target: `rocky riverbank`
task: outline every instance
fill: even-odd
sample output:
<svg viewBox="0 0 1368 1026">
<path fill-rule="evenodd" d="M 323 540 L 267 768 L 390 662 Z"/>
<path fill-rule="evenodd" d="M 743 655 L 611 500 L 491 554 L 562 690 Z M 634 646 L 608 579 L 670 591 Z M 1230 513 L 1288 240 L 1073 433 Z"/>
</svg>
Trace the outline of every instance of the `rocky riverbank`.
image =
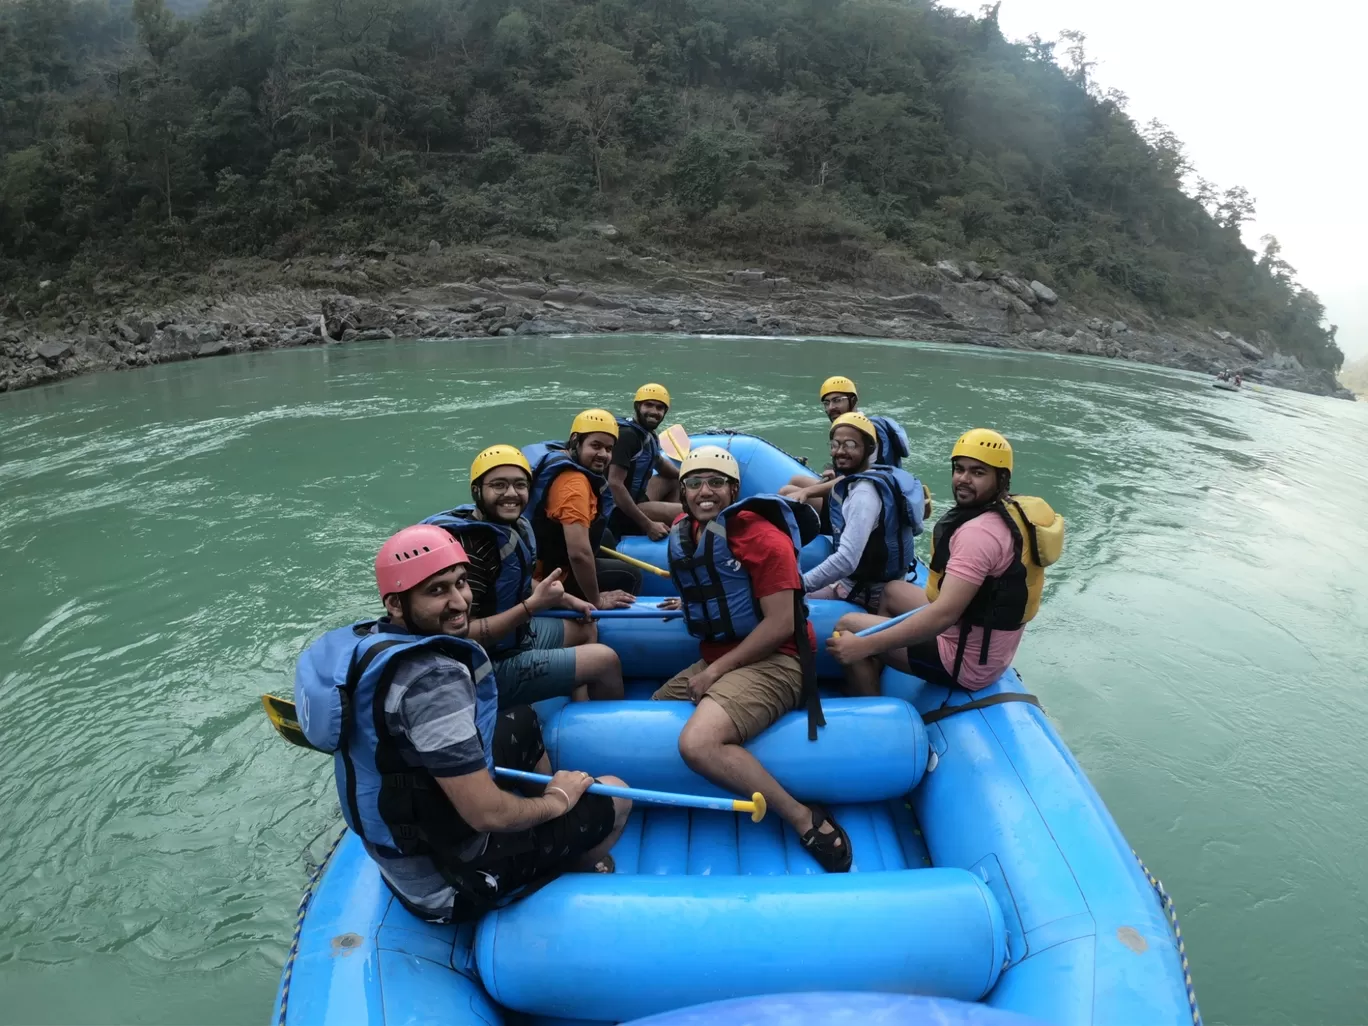
<svg viewBox="0 0 1368 1026">
<path fill-rule="evenodd" d="M 0 316 L 0 392 L 29 387 L 81 374 L 272 348 L 405 338 L 459 338 L 611 332 L 764 335 L 805 335 L 901 338 L 1115 358 L 1208 373 L 1237 369 L 1248 379 L 1304 392 L 1354 399 L 1329 372 L 1303 368 L 1295 358 L 1278 353 L 1275 339 L 1261 331 L 1252 343 L 1216 327 L 1169 319 L 1160 322 L 1135 309 L 1080 309 L 1045 283 L 975 264 L 945 261 L 892 283 L 822 284 L 798 281 L 763 269 L 705 270 L 673 266 L 647 258 L 609 260 L 614 275 L 587 282 L 549 271 L 533 278 L 513 260 L 494 263 L 504 273 L 443 282 L 435 272 L 439 246 L 425 255 L 405 257 L 374 250 L 358 256 L 345 254 L 314 265 L 286 262 L 275 276 L 255 274 L 256 281 L 224 282 L 168 304 L 142 306 L 114 301 L 84 308 L 68 294 L 55 293 L 37 311 L 10 303 L 10 316 Z M 263 276 L 286 284 L 261 285 Z"/>
</svg>

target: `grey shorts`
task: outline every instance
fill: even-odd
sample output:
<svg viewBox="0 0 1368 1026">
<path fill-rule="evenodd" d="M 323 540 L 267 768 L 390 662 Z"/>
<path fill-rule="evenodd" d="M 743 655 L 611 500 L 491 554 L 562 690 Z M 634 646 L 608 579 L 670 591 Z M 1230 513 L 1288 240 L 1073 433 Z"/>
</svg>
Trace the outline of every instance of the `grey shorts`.
<svg viewBox="0 0 1368 1026">
<path fill-rule="evenodd" d="M 492 660 L 498 687 L 498 704 L 501 709 L 525 705 L 551 698 L 569 696 L 575 687 L 575 669 L 576 657 L 574 649 L 565 647 L 565 620 L 538 617 L 529 624 L 530 637 L 526 647 L 505 657 Z"/>
</svg>

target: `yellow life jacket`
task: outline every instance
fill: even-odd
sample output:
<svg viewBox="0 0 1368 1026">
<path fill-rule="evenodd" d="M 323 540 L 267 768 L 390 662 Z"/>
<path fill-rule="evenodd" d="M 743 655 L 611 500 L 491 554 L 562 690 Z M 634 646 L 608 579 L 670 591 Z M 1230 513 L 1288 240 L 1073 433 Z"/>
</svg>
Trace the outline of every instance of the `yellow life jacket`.
<svg viewBox="0 0 1368 1026">
<path fill-rule="evenodd" d="M 1014 563 L 1004 574 L 986 578 L 960 620 L 960 639 L 952 675 L 957 679 L 970 627 L 981 626 L 984 630 L 979 662 L 986 663 L 990 636 L 993 630 L 1016 630 L 1033 619 L 1039 610 L 1044 581 L 1044 568 L 1056 562 L 1062 554 L 1064 539 L 1064 519 L 1043 499 L 1030 496 L 1009 496 L 1006 500 L 974 508 L 952 507 L 933 529 L 931 556 L 926 594 L 933 602 L 938 596 L 948 562 L 950 538 L 958 528 L 981 515 L 992 513 L 1001 516 L 1007 524 L 1014 543 Z"/>
</svg>

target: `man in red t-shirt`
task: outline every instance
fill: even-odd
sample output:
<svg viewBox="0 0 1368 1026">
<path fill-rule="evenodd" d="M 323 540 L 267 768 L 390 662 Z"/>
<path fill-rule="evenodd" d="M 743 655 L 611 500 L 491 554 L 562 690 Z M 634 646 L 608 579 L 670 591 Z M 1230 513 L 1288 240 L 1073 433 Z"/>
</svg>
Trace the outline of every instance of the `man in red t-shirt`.
<svg viewBox="0 0 1368 1026">
<path fill-rule="evenodd" d="M 762 793 L 770 807 L 794 828 L 804 846 L 828 872 L 847 872 L 852 862 L 848 835 L 825 811 L 794 800 L 743 745 L 800 704 L 805 694 L 794 621 L 801 606 L 802 582 L 794 539 L 761 511 L 733 510 L 724 517 L 725 543 L 706 527 L 737 502 L 740 480 L 738 461 L 722 448 L 706 446 L 689 453 L 680 470 L 685 513 L 671 530 L 669 551 L 672 575 L 685 586 L 688 599 L 682 606 L 691 635 L 699 638 L 701 659 L 671 678 L 652 696 L 656 699 L 692 701 L 697 707 L 679 737 L 679 751 L 691 769 L 737 794 Z M 753 504 L 773 503 L 782 516 L 783 498 L 755 498 Z M 810 624 L 804 623 L 810 652 L 816 647 Z M 668 599 L 664 608 L 682 608 L 680 599 Z"/>
</svg>

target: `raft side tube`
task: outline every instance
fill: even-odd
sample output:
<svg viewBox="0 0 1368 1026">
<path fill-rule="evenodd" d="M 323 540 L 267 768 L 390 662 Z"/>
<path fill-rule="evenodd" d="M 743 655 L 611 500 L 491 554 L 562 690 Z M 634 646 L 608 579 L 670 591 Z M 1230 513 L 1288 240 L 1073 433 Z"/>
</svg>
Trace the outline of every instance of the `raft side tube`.
<svg viewBox="0 0 1368 1026">
<path fill-rule="evenodd" d="M 1005 938 L 1001 909 L 989 889 L 972 873 L 948 868 L 905 871 L 761 878 L 736 876 L 624 877 L 594 874 L 567 874 L 521 902 L 485 916 L 477 931 L 475 949 L 481 980 L 499 1005 L 523 1013 L 616 1022 L 709 1001 L 798 990 L 879 991 L 978 1000 L 992 989 L 1004 960 Z"/>
<path fill-rule="evenodd" d="M 682 617 L 668 621 L 649 619 L 609 618 L 598 621 L 599 642 L 612 648 L 618 653 L 624 678 L 665 680 L 699 659 L 699 643 L 688 632 Z M 818 677 L 833 679 L 842 678 L 842 667 L 826 650 L 824 639 L 830 637 L 839 618 L 847 612 L 863 612 L 858 606 L 835 600 L 808 600 L 809 618 L 817 640 L 816 665 Z"/>
<path fill-rule="evenodd" d="M 828 699 L 823 705 L 827 725 L 819 729 L 817 742 L 808 741 L 807 713 L 801 710 L 787 714 L 745 746 L 791 795 L 800 800 L 839 804 L 883 801 L 907 795 L 923 777 L 928 757 L 927 733 L 918 714 L 907 702 L 893 698 Z M 568 704 L 543 724 L 545 746 L 554 767 L 580 769 L 598 776 L 613 773 L 635 787 L 679 793 L 735 797 L 689 769 L 678 752 L 678 738 L 695 707 L 689 702 L 624 701 Z"/>
</svg>

